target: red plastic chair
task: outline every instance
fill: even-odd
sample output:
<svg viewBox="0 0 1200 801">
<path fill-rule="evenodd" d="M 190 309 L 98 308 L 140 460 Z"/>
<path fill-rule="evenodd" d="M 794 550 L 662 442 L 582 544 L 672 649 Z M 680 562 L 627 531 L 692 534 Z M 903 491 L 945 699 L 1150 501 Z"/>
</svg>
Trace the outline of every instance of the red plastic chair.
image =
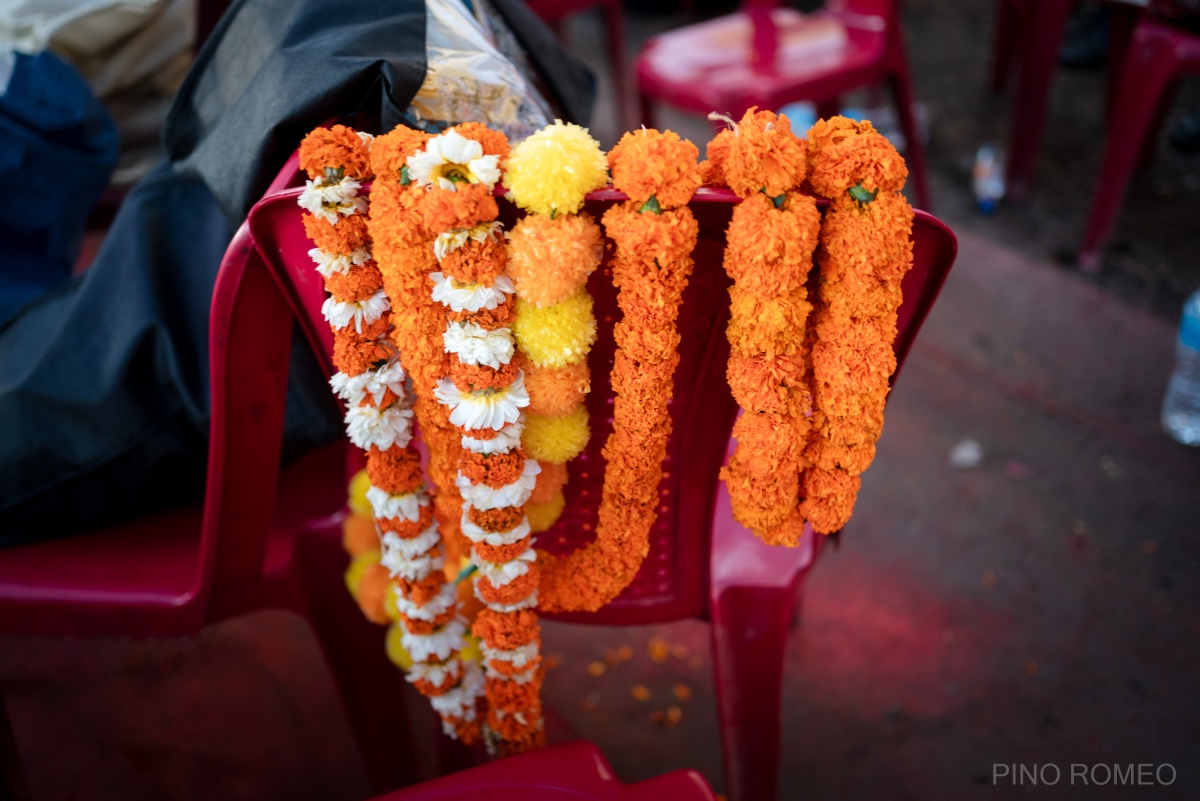
<svg viewBox="0 0 1200 801">
<path fill-rule="evenodd" d="M 621 0 L 527 0 L 527 4 L 531 10 L 561 34 L 561 23 L 567 17 L 590 10 L 598 6 L 602 7 L 605 18 L 609 61 L 620 126 L 620 130 L 630 129 L 631 116 L 628 111 L 625 43 L 623 6 Z"/>
<path fill-rule="evenodd" d="M 518 798 L 527 801 L 716 801 L 716 796 L 702 775 L 692 770 L 676 771 L 631 785 L 621 783 L 599 749 L 585 741 L 574 741 L 507 758 L 377 798 L 371 801 L 470 801 L 474 799 Z"/>
<path fill-rule="evenodd" d="M 1051 82 L 1058 66 L 1059 50 L 1075 0 L 1000 0 L 997 5 L 991 84 L 993 91 L 1004 91 L 1015 63 L 1017 83 L 1013 99 L 1006 163 L 1006 197 L 1015 200 L 1025 198 L 1032 187 L 1046 114 Z M 1109 0 L 1110 24 L 1107 82 L 1108 114 L 1112 114 L 1116 86 L 1140 3 L 1136 0 Z"/>
<path fill-rule="evenodd" d="M 1114 104 L 1109 118 L 1107 144 L 1079 256 L 1081 268 L 1088 271 L 1098 271 L 1102 251 L 1111 236 L 1134 170 L 1154 143 L 1153 133 L 1162 119 L 1173 89 L 1182 74 L 1200 74 L 1200 33 L 1179 27 L 1164 19 L 1147 14 L 1140 17 L 1135 27 L 1121 70 Z"/>
<path fill-rule="evenodd" d="M 886 81 L 893 92 L 900 124 L 907 142 L 907 157 L 918 206 L 931 208 L 923 147 L 912 110 L 914 98 L 896 0 L 831 0 L 824 11 L 806 17 L 774 0 L 745 0 L 737 13 L 664 33 L 651 39 L 636 59 L 635 70 L 643 124 L 653 128 L 653 103 L 659 101 L 702 116 L 714 111 L 739 119 L 750 106 L 774 110 L 800 100 L 815 101 L 822 117 L 837 113 L 838 96 L 853 89 Z"/>
<path fill-rule="evenodd" d="M 795 550 L 769 548 L 732 521 L 728 496 L 717 480 L 737 410 L 726 384 L 728 280 L 721 266 L 724 235 L 736 197 L 727 190 L 702 189 L 691 204 L 700 224 L 695 271 L 686 290 L 679 320 L 682 345 L 672 409 L 674 428 L 666 459 L 658 519 L 652 531 L 649 555 L 634 582 L 621 596 L 596 613 L 559 614 L 556 619 L 603 625 L 645 624 L 695 618 L 711 620 L 727 783 L 732 801 L 770 801 L 776 794 L 779 766 L 781 684 L 785 644 L 802 578 L 815 559 L 821 540 L 809 535 Z M 539 547 L 557 553 L 570 552 L 593 537 L 604 468 L 600 451 L 611 430 L 611 392 L 608 373 L 615 347 L 611 330 L 619 313 L 607 263 L 589 281 L 600 332 L 591 356 L 592 390 L 587 402 L 593 434 L 588 449 L 571 463 L 566 512 L 553 528 L 539 536 Z M 265 198 L 250 212 L 249 225 L 268 264 L 287 293 L 310 341 L 328 364 L 332 336 L 319 311 L 324 295 L 321 279 L 312 268 L 296 198 L 299 190 L 288 190 Z M 895 352 L 902 363 L 955 258 L 955 236 L 934 217 L 918 211 L 914 231 L 914 267 L 904 281 Z M 586 209 L 597 217 L 623 194 L 610 190 L 591 195 Z M 501 204 L 510 224 L 514 213 L 509 204 Z"/>
<path fill-rule="evenodd" d="M 343 442 L 311 454 L 280 472 L 279 461 L 293 315 L 288 303 L 256 252 L 246 224 L 235 234 L 221 265 L 212 301 L 210 340 L 212 417 L 205 503 L 83 535 L 0 550 L 0 634 L 22 636 L 119 636 L 150 637 L 193 635 L 209 623 L 260 609 L 283 608 L 305 617 L 317 635 L 343 700 L 372 785 L 382 792 L 417 780 L 399 676 L 383 654 L 383 630 L 367 622 L 345 590 L 339 520 L 344 509 L 347 447 Z M 7 771 L 9 787 L 20 787 L 11 734 L 0 703 L 0 771 Z M 281 188 L 298 175 L 294 158 L 272 188 Z"/>
</svg>

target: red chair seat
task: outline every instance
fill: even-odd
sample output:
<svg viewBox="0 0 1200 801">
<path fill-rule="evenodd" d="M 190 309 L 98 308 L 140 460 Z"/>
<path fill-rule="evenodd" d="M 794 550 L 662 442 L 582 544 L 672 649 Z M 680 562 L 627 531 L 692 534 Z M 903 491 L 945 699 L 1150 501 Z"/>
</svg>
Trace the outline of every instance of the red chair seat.
<svg viewBox="0 0 1200 801">
<path fill-rule="evenodd" d="M 663 801 L 715 801 L 716 797 L 706 780 L 697 772 L 689 770 L 677 771 L 631 785 L 621 783 L 600 751 L 591 743 L 575 741 L 511 757 L 377 798 L 372 801 L 468 801 L 474 799 L 489 799 L 493 801 Z"/>
</svg>

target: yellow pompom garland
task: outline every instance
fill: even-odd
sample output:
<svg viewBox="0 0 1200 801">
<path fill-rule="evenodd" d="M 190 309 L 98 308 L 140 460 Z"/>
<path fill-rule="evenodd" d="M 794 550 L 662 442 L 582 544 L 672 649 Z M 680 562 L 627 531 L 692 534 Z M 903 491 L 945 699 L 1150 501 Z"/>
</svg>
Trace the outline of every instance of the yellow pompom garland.
<svg viewBox="0 0 1200 801">
<path fill-rule="evenodd" d="M 608 162 L 598 144 L 583 128 L 556 121 L 517 145 L 506 166 L 505 183 L 514 204 L 530 212 L 510 233 L 508 274 L 515 282 L 518 301 L 513 331 L 524 362 L 529 364 L 530 406 L 522 439 L 527 453 L 540 461 L 563 465 L 585 449 L 589 434 L 584 398 L 591 385 L 586 358 L 597 335 L 592 301 L 585 284 L 603 256 L 603 234 L 590 215 L 581 211 L 587 193 L 608 184 Z M 562 512 L 563 504 L 538 508 L 538 531 L 547 530 Z"/>
</svg>

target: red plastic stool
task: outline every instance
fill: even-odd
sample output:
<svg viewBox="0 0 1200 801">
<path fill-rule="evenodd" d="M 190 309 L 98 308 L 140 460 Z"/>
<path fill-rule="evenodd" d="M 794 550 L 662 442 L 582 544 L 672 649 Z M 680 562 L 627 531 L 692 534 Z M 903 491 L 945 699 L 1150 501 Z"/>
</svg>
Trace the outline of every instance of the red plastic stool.
<svg viewBox="0 0 1200 801">
<path fill-rule="evenodd" d="M 927 210 L 932 206 L 926 179 L 924 152 L 912 109 L 914 100 L 896 0 L 831 0 L 822 12 L 806 16 L 773 0 L 745 0 L 737 13 L 677 29 L 652 38 L 639 55 L 635 67 L 643 125 L 653 127 L 653 101 L 659 101 L 702 116 L 714 111 L 739 119 L 749 107 L 777 110 L 790 103 L 805 100 L 815 101 L 822 116 L 836 114 L 838 96 L 853 89 L 887 82 L 892 90 L 901 127 L 908 144 L 906 155 L 918 205 Z"/>
<path fill-rule="evenodd" d="M 1121 72 L 1115 101 L 1109 121 L 1108 136 L 1099 177 L 1079 256 L 1081 268 L 1092 273 L 1099 269 L 1100 254 L 1110 237 L 1139 157 L 1151 141 L 1151 135 L 1161 118 L 1174 86 L 1181 75 L 1200 73 L 1200 34 L 1177 27 L 1167 21 L 1144 15 L 1136 25 Z"/>
<path fill-rule="evenodd" d="M 702 775 L 693 770 L 680 770 L 631 785 L 621 783 L 597 747 L 585 741 L 575 741 L 511 757 L 379 797 L 372 801 L 467 801 L 471 799 L 520 799 L 526 801 L 716 801 L 716 795 Z"/>
</svg>

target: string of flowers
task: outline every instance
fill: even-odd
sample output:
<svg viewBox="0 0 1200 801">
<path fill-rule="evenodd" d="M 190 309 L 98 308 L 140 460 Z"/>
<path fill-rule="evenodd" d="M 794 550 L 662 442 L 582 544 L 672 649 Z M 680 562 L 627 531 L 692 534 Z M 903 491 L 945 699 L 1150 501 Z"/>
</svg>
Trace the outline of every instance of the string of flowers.
<svg viewBox="0 0 1200 801">
<path fill-rule="evenodd" d="M 419 455 L 414 449 L 401 465 L 368 459 L 369 488 L 366 493 L 374 507 L 384 546 L 382 560 L 391 577 L 384 599 L 384 614 L 394 620 L 387 642 L 388 654 L 440 715 L 445 733 L 470 745 L 480 740 L 484 715 L 481 703 L 483 676 L 466 639 L 467 622 L 458 589 L 446 576 L 459 568 L 455 544 L 460 502 L 439 443 L 455 435 L 440 405 L 431 396 L 444 361 L 439 332 L 431 332 L 442 316 L 428 296 L 427 277 L 433 266 L 432 237 L 422 220 L 420 194 L 410 189 L 405 160 L 423 145 L 428 135 L 401 126 L 375 140 L 370 159 L 376 178 L 372 184 L 369 225 L 385 291 L 392 301 L 393 337 L 408 364 L 416 401 L 416 417 L 430 453 L 429 474 L 437 493 L 432 503 L 422 478 Z M 415 505 L 398 491 L 403 486 L 392 477 L 401 470 L 409 472 L 409 486 L 420 483 Z"/>
<path fill-rule="evenodd" d="M 631 199 L 608 210 L 602 219 L 607 235 L 614 241 L 613 278 L 623 316 L 613 330 L 618 347 L 612 371 L 614 429 L 603 451 L 607 463 L 595 541 L 563 559 L 547 559 L 540 588 L 540 607 L 546 611 L 595 610 L 614 598 L 633 580 L 649 549 L 649 531 L 655 519 L 662 465 L 672 427 L 666 404 L 672 395 L 674 371 L 679 359 L 678 308 L 693 265 L 692 255 L 699 228 L 687 205 L 700 182 L 696 146 L 672 133 L 645 129 L 625 134 L 608 156 L 614 185 Z"/>
<path fill-rule="evenodd" d="M 805 344 L 806 321 L 812 307 L 806 287 L 821 220 L 814 198 L 799 193 L 806 171 L 807 144 L 793 134 L 787 117 L 750 108 L 738 124 L 724 117 L 730 126 L 709 143 L 706 182 L 726 184 L 743 199 L 733 210 L 724 257 L 724 268 L 735 284 L 730 288 L 731 316 L 726 334 L 732 347 L 726 374 L 734 397 L 744 411 L 733 427 L 738 446 L 721 474 L 729 489 L 734 517 L 769 544 L 796 545 L 804 529 L 799 511 L 799 475 L 806 465 L 804 450 L 810 428 L 811 402 Z"/>
<path fill-rule="evenodd" d="M 804 499 L 799 510 L 817 532 L 832 533 L 843 527 L 852 514 L 863 471 L 870 465 L 883 424 L 883 410 L 896 362 L 892 345 L 896 335 L 897 310 L 902 300 L 901 280 L 912 264 L 912 209 L 900 193 L 908 173 L 903 160 L 886 138 L 876 132 L 870 123 L 838 117 L 816 123 L 809 132 L 809 184 L 815 192 L 832 200 L 821 228 L 819 257 L 821 280 L 810 340 L 813 376 L 814 424 L 804 453 L 813 465 L 803 476 Z"/>
<path fill-rule="evenodd" d="M 487 713 L 484 735 L 490 749 L 504 753 L 523 751 L 545 743 L 540 694 L 543 677 L 536 613 L 538 574 L 531 530 L 524 511 L 540 470 L 537 460 L 528 457 L 521 445 L 523 410 L 529 403 L 522 372 L 516 363 L 511 327 L 495 325 L 494 310 L 513 303 L 513 281 L 503 274 L 507 261 L 494 190 L 510 148 L 504 135 L 479 125 L 460 125 L 428 140 L 423 148 L 407 158 L 408 177 L 424 191 L 422 202 L 425 226 L 436 235 L 433 248 L 442 270 L 432 273 L 431 297 L 448 309 L 442 339 L 449 363 L 433 394 L 449 411 L 449 420 L 461 432 L 456 482 L 464 500 L 460 527 L 471 543 L 471 562 L 477 570 L 473 591 L 486 608 L 478 614 L 474 628 L 483 654 Z"/>
<path fill-rule="evenodd" d="M 517 315 L 513 329 L 519 351 L 518 358 L 530 399 L 522 439 L 524 449 L 542 466 L 527 512 L 533 533 L 547 531 L 559 518 L 565 505 L 564 486 L 568 479 L 567 463 L 583 450 L 590 436 L 584 398 L 591 388 L 587 357 L 597 334 L 591 299 L 585 285 L 590 274 L 599 266 L 603 252 L 603 234 L 591 215 L 579 213 L 588 192 L 608 184 L 607 161 L 598 143 L 581 127 L 556 121 L 517 144 L 505 165 L 504 183 L 510 201 L 530 213 L 518 221 L 508 236 L 508 275 L 515 281 Z"/>
</svg>

